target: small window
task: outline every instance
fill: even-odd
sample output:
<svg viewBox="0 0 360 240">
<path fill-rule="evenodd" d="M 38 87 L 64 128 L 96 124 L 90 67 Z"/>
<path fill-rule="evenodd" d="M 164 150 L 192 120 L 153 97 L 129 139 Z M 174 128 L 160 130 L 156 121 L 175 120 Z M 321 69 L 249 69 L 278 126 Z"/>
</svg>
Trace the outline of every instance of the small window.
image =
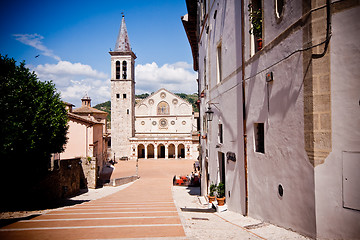
<svg viewBox="0 0 360 240">
<path fill-rule="evenodd" d="M 277 18 L 281 18 L 282 16 L 284 4 L 284 0 L 275 0 L 275 6 L 276 16 Z"/>
<path fill-rule="evenodd" d="M 120 94 L 116 94 L 116 98 L 120 98 Z"/>
<path fill-rule="evenodd" d="M 127 109 L 127 114 L 129 114 L 129 109 Z"/>
<path fill-rule="evenodd" d="M 218 132 L 219 130 L 218 135 L 218 139 L 219 143 L 223 143 L 223 126 L 224 125 L 220 124 L 218 126 Z"/>
<path fill-rule="evenodd" d="M 123 98 L 126 99 L 126 94 L 123 94 Z"/>
<path fill-rule="evenodd" d="M 206 58 L 204 58 L 204 64 L 203 68 L 204 72 L 203 74 L 204 74 L 203 78 L 204 80 L 204 84 L 206 91 L 208 89 L 207 80 L 207 78 L 206 73 L 207 75 L 206 70 Z"/>
<path fill-rule="evenodd" d="M 254 126 L 255 144 L 255 151 L 261 153 L 265 153 L 265 149 L 264 128 L 264 123 L 255 123 Z"/>
<path fill-rule="evenodd" d="M 116 79 L 120 79 L 120 62 L 118 61 L 116 61 Z"/>
<path fill-rule="evenodd" d="M 205 114 L 203 117 L 203 132 L 206 133 L 208 132 L 208 122 Z"/>
<path fill-rule="evenodd" d="M 217 48 L 217 83 L 220 83 L 221 82 L 222 74 L 222 58 L 221 53 L 222 49 L 220 44 Z"/>
<path fill-rule="evenodd" d="M 202 21 L 204 20 L 207 13 L 207 5 L 206 0 L 201 0 L 200 4 L 201 10 L 201 16 L 200 16 Z"/>
</svg>

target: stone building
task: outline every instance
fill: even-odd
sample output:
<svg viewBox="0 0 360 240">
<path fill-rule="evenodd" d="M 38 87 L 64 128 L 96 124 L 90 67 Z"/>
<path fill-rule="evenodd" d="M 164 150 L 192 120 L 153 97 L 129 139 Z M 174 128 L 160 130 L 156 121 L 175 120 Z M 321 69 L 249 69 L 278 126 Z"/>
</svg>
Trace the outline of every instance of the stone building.
<svg viewBox="0 0 360 240">
<path fill-rule="evenodd" d="M 198 156 L 198 146 L 197 125 L 195 115 L 191 104 L 165 89 L 161 89 L 135 105 L 135 73 L 134 68 L 136 56 L 131 49 L 124 17 L 123 16 L 118 36 L 114 50 L 110 52 L 111 60 L 111 148 L 114 159 L 126 158 L 129 159 L 146 158 L 165 159 L 172 158 L 181 159 L 196 159 Z"/>
<path fill-rule="evenodd" d="M 206 195 L 210 183 L 225 182 L 227 205 L 230 210 L 297 231 L 302 234 L 322 239 L 354 239 L 360 237 L 360 193 L 359 189 L 360 175 L 360 116 L 359 112 L 360 72 L 358 66 L 360 55 L 358 37 L 360 33 L 360 10 L 359 1 L 324 1 L 246 0 L 242 1 L 230 0 L 186 0 L 188 13 L 181 18 L 192 49 L 194 69 L 198 71 L 200 100 L 201 140 L 202 194 Z"/>
</svg>

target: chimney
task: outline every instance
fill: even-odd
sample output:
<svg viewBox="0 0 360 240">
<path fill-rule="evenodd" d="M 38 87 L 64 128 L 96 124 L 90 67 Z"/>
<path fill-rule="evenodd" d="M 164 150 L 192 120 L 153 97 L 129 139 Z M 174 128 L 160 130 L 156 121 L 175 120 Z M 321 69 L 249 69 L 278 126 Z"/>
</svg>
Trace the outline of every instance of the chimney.
<svg viewBox="0 0 360 240">
<path fill-rule="evenodd" d="M 72 111 L 73 106 L 76 106 L 70 103 L 64 102 L 65 104 L 65 109 L 68 110 L 66 111 L 71 113 Z"/>
<path fill-rule="evenodd" d="M 91 99 L 86 93 L 85 96 L 81 99 L 82 103 L 82 107 L 88 106 L 86 107 L 91 107 Z"/>
</svg>

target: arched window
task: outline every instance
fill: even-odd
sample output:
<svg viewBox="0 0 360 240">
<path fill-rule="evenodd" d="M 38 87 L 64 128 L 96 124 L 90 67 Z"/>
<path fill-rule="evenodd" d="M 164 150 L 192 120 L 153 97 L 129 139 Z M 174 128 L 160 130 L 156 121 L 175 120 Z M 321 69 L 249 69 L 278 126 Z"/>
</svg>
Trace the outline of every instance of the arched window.
<svg viewBox="0 0 360 240">
<path fill-rule="evenodd" d="M 120 79 L 120 61 L 116 61 L 116 79 Z"/>
<path fill-rule="evenodd" d="M 170 113 L 169 108 L 169 104 L 167 102 L 163 101 L 159 103 L 157 107 L 157 115 L 169 115 Z"/>
<path fill-rule="evenodd" d="M 123 77 L 123 79 L 126 79 L 127 77 L 127 63 L 128 62 L 124 61 L 122 63 Z"/>
</svg>

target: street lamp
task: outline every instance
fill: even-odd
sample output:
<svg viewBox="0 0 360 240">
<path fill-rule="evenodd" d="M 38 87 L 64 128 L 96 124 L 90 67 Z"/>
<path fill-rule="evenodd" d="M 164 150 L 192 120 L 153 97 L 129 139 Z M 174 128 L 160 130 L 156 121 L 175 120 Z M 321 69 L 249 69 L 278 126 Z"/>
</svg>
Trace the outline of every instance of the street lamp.
<svg viewBox="0 0 360 240">
<path fill-rule="evenodd" d="M 208 107 L 208 110 L 205 112 L 207 116 L 207 121 L 212 121 L 213 119 L 213 115 L 214 113 L 211 109 L 210 104 Z"/>
</svg>

